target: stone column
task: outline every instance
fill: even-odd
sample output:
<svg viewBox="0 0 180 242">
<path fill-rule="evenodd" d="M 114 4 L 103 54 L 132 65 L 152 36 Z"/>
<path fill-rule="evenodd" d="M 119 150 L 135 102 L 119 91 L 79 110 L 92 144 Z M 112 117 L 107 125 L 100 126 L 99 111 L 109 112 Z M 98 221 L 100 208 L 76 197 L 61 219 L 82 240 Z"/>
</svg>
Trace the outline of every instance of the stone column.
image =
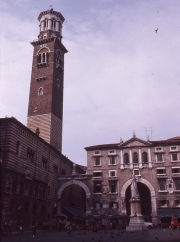
<svg viewBox="0 0 180 242">
<path fill-rule="evenodd" d="M 127 213 L 126 208 L 126 204 L 125 197 L 121 197 L 121 213 L 122 215 L 126 215 Z"/>
<path fill-rule="evenodd" d="M 48 21 L 48 29 L 51 29 L 51 25 L 52 21 L 50 18 Z"/>
<path fill-rule="evenodd" d="M 120 154 L 121 164 L 120 169 L 124 169 L 123 158 L 123 152 L 124 151 L 120 150 Z"/>
<path fill-rule="evenodd" d="M 43 63 L 43 54 L 41 54 L 41 63 Z"/>
<path fill-rule="evenodd" d="M 56 22 L 56 27 L 55 29 L 58 33 L 59 31 L 59 25 L 60 27 L 59 21 Z"/>
<path fill-rule="evenodd" d="M 40 31 L 44 31 L 44 21 L 42 21 L 40 27 Z"/>
<path fill-rule="evenodd" d="M 47 63 L 47 51 L 45 54 L 45 63 Z"/>
<path fill-rule="evenodd" d="M 132 154 L 132 149 L 130 149 L 130 169 L 133 169 L 133 165 Z"/>
<path fill-rule="evenodd" d="M 60 214 L 61 212 L 61 198 L 59 198 L 58 201 L 57 206 L 58 210 L 57 214 Z"/>
<path fill-rule="evenodd" d="M 86 198 L 86 215 L 91 215 L 91 198 L 92 197 L 88 196 Z"/>
<path fill-rule="evenodd" d="M 151 157 L 150 148 L 148 148 L 148 156 L 149 168 L 152 168 L 152 162 Z"/>
<path fill-rule="evenodd" d="M 142 157 L 141 148 L 139 148 L 139 168 L 142 168 Z"/>
</svg>

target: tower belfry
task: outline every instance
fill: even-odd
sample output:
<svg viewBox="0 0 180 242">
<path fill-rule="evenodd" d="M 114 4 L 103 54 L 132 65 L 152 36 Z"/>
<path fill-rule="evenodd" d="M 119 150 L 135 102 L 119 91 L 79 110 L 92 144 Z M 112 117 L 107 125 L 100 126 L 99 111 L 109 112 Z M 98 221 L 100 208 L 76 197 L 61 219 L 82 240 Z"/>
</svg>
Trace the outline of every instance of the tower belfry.
<svg viewBox="0 0 180 242">
<path fill-rule="evenodd" d="M 65 20 L 61 13 L 50 9 L 51 10 L 44 11 L 40 13 L 38 19 L 40 23 L 40 31 L 37 40 L 32 41 L 31 43 L 34 48 L 33 56 L 31 80 L 29 99 L 28 114 L 27 123 L 27 127 L 36 133 L 47 142 L 61 152 L 62 146 L 62 133 L 63 111 L 63 98 L 64 76 L 64 54 L 67 53 L 67 49 L 65 47 L 62 43 L 62 24 Z"/>
</svg>

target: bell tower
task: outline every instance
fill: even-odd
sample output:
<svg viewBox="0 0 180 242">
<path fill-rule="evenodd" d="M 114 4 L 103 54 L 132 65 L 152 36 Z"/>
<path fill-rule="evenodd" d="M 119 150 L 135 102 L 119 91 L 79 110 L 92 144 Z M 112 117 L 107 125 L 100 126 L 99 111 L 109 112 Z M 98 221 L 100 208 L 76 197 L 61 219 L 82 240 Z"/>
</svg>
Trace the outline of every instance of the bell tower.
<svg viewBox="0 0 180 242">
<path fill-rule="evenodd" d="M 31 82 L 30 87 L 29 101 L 27 123 L 27 127 L 30 129 L 54 147 L 61 152 L 62 148 L 62 133 L 63 111 L 63 98 L 64 76 L 64 54 L 67 53 L 67 49 L 65 47 L 62 43 L 62 24 L 65 20 L 61 13 L 50 9 L 51 10 L 44 11 L 40 13 L 38 19 L 40 23 L 39 27 L 40 27 L 38 39 L 31 42 L 31 43 L 34 48 L 32 66 Z"/>
</svg>

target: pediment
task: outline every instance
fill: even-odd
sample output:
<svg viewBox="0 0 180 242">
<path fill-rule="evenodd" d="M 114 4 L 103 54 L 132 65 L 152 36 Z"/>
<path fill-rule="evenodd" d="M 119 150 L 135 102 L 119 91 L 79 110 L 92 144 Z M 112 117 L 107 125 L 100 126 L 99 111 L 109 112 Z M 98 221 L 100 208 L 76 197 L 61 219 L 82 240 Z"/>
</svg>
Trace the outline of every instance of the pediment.
<svg viewBox="0 0 180 242">
<path fill-rule="evenodd" d="M 151 143 L 149 141 L 145 141 L 135 137 L 132 138 L 124 142 L 121 142 L 119 146 L 122 147 L 140 147 L 147 146 L 151 146 Z"/>
</svg>

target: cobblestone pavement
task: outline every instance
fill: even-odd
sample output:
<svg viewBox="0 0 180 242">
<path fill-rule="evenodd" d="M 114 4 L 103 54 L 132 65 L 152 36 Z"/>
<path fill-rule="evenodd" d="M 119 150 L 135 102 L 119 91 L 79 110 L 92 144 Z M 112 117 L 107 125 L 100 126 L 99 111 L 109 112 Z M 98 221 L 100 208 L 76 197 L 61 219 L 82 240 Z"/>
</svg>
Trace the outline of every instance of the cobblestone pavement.
<svg viewBox="0 0 180 242">
<path fill-rule="evenodd" d="M 0 242 L 11 242 L 9 241 L 18 242 L 32 242 L 33 240 L 36 242 L 135 242 L 152 242 L 156 241 L 171 242 L 180 242 L 180 228 L 175 230 L 169 229 L 154 229 L 143 232 L 128 232 L 124 230 L 113 230 L 103 231 L 103 230 L 95 232 L 89 231 L 72 231 L 71 237 L 67 237 L 65 231 L 61 232 L 55 231 L 38 231 L 35 239 L 32 238 L 31 232 L 25 232 L 21 235 L 17 233 L 13 233 L 11 237 L 2 237 Z"/>
</svg>

